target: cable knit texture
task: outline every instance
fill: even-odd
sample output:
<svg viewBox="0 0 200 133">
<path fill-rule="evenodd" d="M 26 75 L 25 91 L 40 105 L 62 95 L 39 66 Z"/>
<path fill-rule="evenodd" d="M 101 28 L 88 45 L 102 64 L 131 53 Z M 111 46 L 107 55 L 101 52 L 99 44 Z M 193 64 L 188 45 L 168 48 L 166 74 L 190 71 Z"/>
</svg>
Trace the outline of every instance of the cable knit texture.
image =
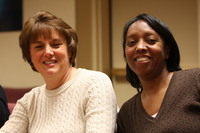
<svg viewBox="0 0 200 133">
<path fill-rule="evenodd" d="M 141 93 L 139 93 L 124 104 L 120 110 L 117 121 L 117 132 L 120 133 L 200 133 L 200 69 L 189 69 L 187 70 L 183 70 L 175 72 L 172 78 L 166 93 L 159 111 L 156 117 L 154 118 L 148 115 L 143 106 L 141 100 Z"/>
<path fill-rule="evenodd" d="M 103 73 L 79 68 L 77 73 L 74 77 L 64 84 L 58 88 L 54 90 L 47 90 L 45 85 L 32 89 L 29 93 L 25 94 L 24 97 L 18 100 L 12 114 L 9 119 L 0 131 L 0 133 L 110 133 L 114 132 L 116 117 L 117 107 L 115 94 L 113 89 L 112 84 L 108 76 Z"/>
</svg>

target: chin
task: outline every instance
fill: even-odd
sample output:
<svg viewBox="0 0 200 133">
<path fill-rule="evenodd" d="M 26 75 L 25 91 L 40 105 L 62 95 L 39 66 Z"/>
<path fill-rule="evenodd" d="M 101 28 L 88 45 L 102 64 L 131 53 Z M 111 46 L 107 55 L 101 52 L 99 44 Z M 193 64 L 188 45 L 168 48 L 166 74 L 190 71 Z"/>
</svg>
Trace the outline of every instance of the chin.
<svg viewBox="0 0 200 133">
<path fill-rule="evenodd" d="M 45 75 L 49 76 L 53 75 L 57 73 L 57 71 L 53 70 L 55 71 L 51 70 L 49 71 L 44 71 L 42 75 Z"/>
</svg>

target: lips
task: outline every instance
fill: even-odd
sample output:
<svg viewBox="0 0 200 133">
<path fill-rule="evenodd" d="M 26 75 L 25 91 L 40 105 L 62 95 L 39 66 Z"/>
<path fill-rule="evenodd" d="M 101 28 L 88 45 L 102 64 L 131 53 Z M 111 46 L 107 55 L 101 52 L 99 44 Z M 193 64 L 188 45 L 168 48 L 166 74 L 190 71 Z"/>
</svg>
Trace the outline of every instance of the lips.
<svg viewBox="0 0 200 133">
<path fill-rule="evenodd" d="M 144 57 L 137 57 L 136 56 L 135 61 L 141 62 L 142 61 L 149 61 L 150 59 L 151 58 L 146 56 Z"/>
<path fill-rule="evenodd" d="M 57 62 L 58 61 L 53 60 L 55 61 L 45 61 L 42 63 L 47 64 L 53 64 Z"/>
</svg>

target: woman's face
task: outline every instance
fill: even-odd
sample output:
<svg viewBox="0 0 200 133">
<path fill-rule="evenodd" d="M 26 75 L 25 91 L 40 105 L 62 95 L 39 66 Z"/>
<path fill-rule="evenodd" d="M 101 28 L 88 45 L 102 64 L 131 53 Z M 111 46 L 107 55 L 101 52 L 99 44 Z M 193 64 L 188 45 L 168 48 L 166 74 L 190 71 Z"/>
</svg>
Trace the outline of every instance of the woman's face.
<svg viewBox="0 0 200 133">
<path fill-rule="evenodd" d="M 132 24 L 129 28 L 127 32 L 126 40 L 125 53 L 127 62 L 130 68 L 137 74 L 139 78 L 150 78 L 150 79 L 154 78 L 159 75 L 162 70 L 166 68 L 166 64 L 165 60 L 168 56 L 168 52 L 164 49 L 164 43 L 162 39 L 146 22 L 139 20 Z"/>
<path fill-rule="evenodd" d="M 43 77 L 47 76 L 51 76 L 57 74 L 63 74 L 67 72 L 68 68 L 72 67 L 69 61 L 69 55 L 67 45 L 65 40 L 61 37 L 60 36 L 58 32 L 54 30 L 52 30 L 52 34 L 50 38 L 45 38 L 42 36 L 37 38 L 34 42 L 30 44 L 30 50 L 31 60 L 34 66 L 37 70 L 38 72 L 42 74 Z"/>
</svg>

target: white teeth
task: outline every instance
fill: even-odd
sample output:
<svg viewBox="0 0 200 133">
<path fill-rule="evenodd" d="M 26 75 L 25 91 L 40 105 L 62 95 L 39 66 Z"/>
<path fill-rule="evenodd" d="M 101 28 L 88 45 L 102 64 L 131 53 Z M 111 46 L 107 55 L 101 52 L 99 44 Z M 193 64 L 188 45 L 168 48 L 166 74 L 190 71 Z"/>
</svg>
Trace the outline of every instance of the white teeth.
<svg viewBox="0 0 200 133">
<path fill-rule="evenodd" d="M 140 57 L 135 59 L 137 60 L 135 61 L 146 61 L 150 59 L 147 57 Z"/>
<path fill-rule="evenodd" d="M 56 61 L 45 61 L 44 64 L 51 64 L 56 63 Z"/>
</svg>

